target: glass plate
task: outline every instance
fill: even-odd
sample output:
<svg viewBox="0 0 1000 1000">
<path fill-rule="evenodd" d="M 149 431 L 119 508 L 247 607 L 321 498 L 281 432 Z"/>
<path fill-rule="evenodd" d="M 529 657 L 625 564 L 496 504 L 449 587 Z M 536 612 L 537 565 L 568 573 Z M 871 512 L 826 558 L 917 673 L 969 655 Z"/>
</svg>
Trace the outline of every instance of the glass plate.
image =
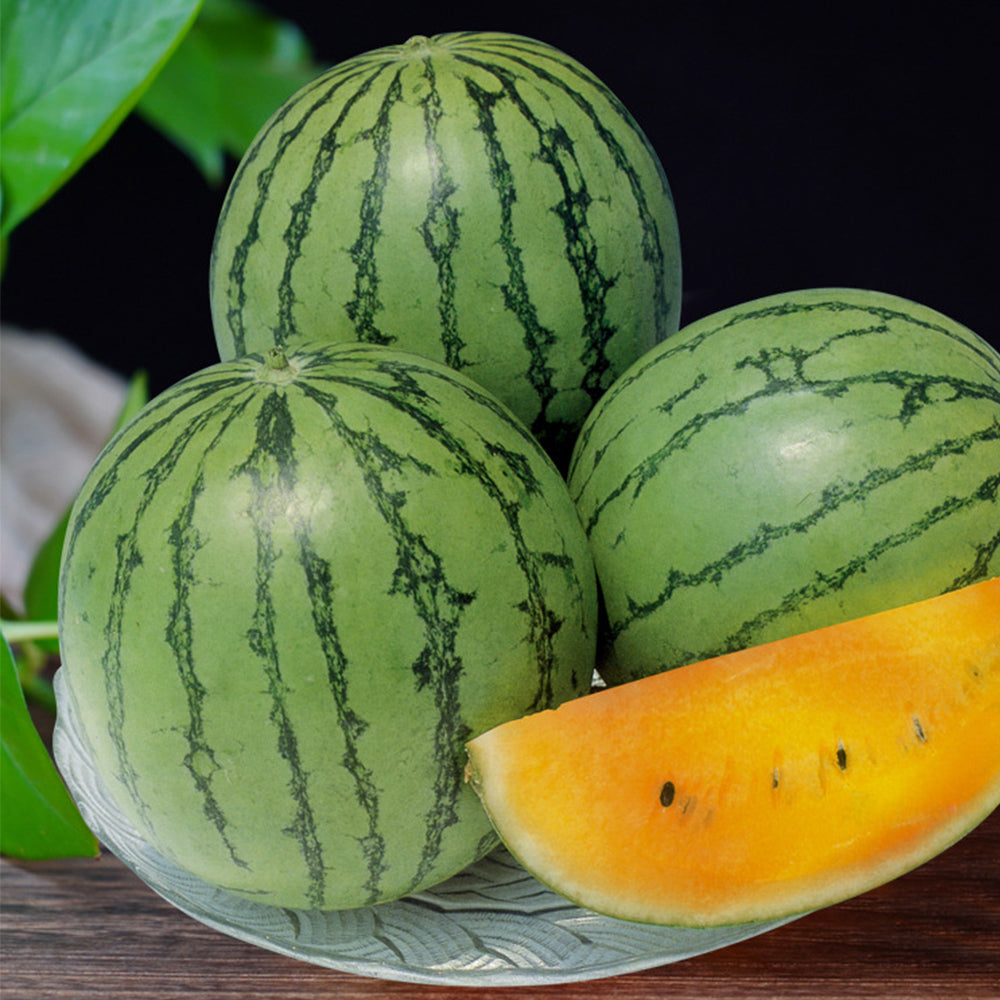
<svg viewBox="0 0 1000 1000">
<path fill-rule="evenodd" d="M 358 909 L 335 911 L 303 911 L 253 903 L 221 890 L 188 873 L 151 848 L 115 806 L 92 765 L 86 740 L 78 725 L 73 703 L 61 669 L 54 678 L 59 711 L 53 743 L 56 762 L 85 820 L 104 845 L 159 895 L 188 915 L 221 933 L 306 962 L 368 977 L 426 984 L 474 986 L 518 986 L 584 981 L 645 969 L 703 954 L 766 932 L 792 919 L 711 929 L 657 927 L 613 919 L 571 904 L 526 873 L 503 848 L 436 887 L 393 902 Z"/>
</svg>

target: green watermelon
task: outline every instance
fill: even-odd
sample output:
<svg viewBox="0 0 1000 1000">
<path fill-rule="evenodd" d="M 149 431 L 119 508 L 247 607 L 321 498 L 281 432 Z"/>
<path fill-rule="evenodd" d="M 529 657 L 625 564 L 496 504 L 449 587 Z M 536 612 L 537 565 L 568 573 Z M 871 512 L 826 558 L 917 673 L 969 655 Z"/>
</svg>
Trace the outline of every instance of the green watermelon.
<svg viewBox="0 0 1000 1000">
<path fill-rule="evenodd" d="M 300 908 L 348 908 L 395 898 L 446 878 L 484 854 L 496 841 L 484 812 L 462 777 L 465 741 L 499 722 L 587 692 L 593 672 L 597 601 L 592 560 L 566 485 L 530 433 L 488 392 L 449 368 L 401 351 L 355 342 L 221 362 L 187 377 L 149 403 L 109 444 L 95 463 L 72 511 L 60 575 L 60 638 L 65 679 L 97 770 L 120 809 L 156 849 L 199 878 L 255 901 Z"/>
<path fill-rule="evenodd" d="M 299 340 L 356 340 L 396 346 L 443 362 L 480 382 L 511 407 L 564 466 L 584 415 L 625 367 L 679 326 L 680 254 L 675 208 L 661 162 L 629 112 L 604 84 L 576 60 L 540 41 L 509 34 L 464 32 L 422 37 L 362 54 L 333 67 L 289 99 L 266 123 L 238 166 L 220 214 L 211 260 L 211 306 L 218 349 L 223 360 Z"/>
<path fill-rule="evenodd" d="M 600 670 L 615 683 L 924 599 L 1000 573 L 1000 355 L 975 333 L 930 308 L 888 294 L 856 289 L 810 289 L 758 299 L 695 321 L 633 365 L 593 410 L 579 437 L 568 480 L 591 544 L 608 619 L 606 633 L 614 652 Z"/>
</svg>

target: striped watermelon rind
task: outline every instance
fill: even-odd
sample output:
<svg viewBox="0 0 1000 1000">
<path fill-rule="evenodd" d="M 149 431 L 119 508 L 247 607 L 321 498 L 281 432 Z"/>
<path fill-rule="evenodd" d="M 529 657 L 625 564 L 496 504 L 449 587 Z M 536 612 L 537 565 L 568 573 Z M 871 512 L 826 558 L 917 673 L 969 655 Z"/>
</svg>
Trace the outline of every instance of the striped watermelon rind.
<svg viewBox="0 0 1000 1000">
<path fill-rule="evenodd" d="M 676 212 L 661 161 L 629 112 L 605 84 L 575 59 L 538 40 L 496 32 L 455 32 L 381 48 L 341 62 L 294 95 L 266 123 L 238 166 L 220 214 L 210 265 L 212 315 L 219 352 L 224 360 L 297 340 L 358 340 L 401 347 L 450 365 L 477 380 L 508 404 L 564 466 L 585 413 L 629 363 L 679 327 L 681 261 Z"/>
<path fill-rule="evenodd" d="M 1000 573 L 1000 354 L 971 330 L 928 307 L 888 294 L 860 289 L 820 288 L 770 296 L 718 312 L 690 324 L 629 368 L 595 408 L 580 434 L 568 479 L 594 554 L 614 652 L 602 669 L 610 681 L 624 680 L 923 599 Z"/>
<path fill-rule="evenodd" d="M 60 584 L 61 668 L 97 770 L 125 815 L 160 852 L 207 882 L 260 902 L 310 909 L 348 908 L 394 898 L 442 880 L 478 858 L 497 842 L 480 805 L 462 782 L 465 740 L 508 718 L 555 704 L 589 689 L 596 624 L 596 589 L 586 540 L 563 480 L 526 429 L 491 395 L 447 367 L 390 348 L 353 344 L 308 347 L 271 362 L 255 355 L 203 369 L 155 398 L 107 445 L 84 484 L 69 523 Z"/>
</svg>

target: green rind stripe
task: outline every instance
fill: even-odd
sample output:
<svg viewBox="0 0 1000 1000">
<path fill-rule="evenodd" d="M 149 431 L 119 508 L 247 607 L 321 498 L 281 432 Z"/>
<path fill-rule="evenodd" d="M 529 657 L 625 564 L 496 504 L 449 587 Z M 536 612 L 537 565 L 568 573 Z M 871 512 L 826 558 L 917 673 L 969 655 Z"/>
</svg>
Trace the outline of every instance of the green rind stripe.
<svg viewBox="0 0 1000 1000">
<path fill-rule="evenodd" d="M 184 498 L 182 507 L 168 532 L 168 546 L 171 553 L 172 582 L 175 598 L 171 607 L 165 634 L 167 644 L 173 652 L 186 696 L 189 716 L 183 732 L 189 748 L 183 761 L 203 801 L 203 811 L 221 838 L 234 864 L 243 869 L 249 868 L 227 831 L 228 822 L 213 789 L 213 780 L 221 769 L 213 748 L 206 738 L 204 720 L 204 702 L 206 690 L 198 675 L 190 601 L 192 590 L 198 583 L 193 570 L 194 556 L 204 543 L 193 524 L 196 504 L 204 489 L 204 470 L 200 469 Z M 208 452 L 218 439 L 217 435 Z"/>
<path fill-rule="evenodd" d="M 642 230 L 642 249 L 655 283 L 654 301 L 658 339 L 666 335 L 672 305 L 666 295 L 667 272 L 660 234 L 641 181 L 614 132 L 605 123 L 581 88 L 568 83 L 560 74 L 547 72 L 540 64 L 548 59 L 538 54 L 536 62 L 508 55 L 507 60 L 518 72 L 503 66 L 504 59 L 491 52 L 492 59 L 475 60 L 459 51 L 455 59 L 494 76 L 502 86 L 501 91 L 538 135 L 539 161 L 548 163 L 559 181 L 564 196 L 554 209 L 564 225 L 565 253 L 575 273 L 584 314 L 582 365 L 587 373 L 582 387 L 595 403 L 601 395 L 610 365 L 605 349 L 616 330 L 607 315 L 606 301 L 616 276 L 602 274 L 597 262 L 597 246 L 586 219 L 592 199 L 587 189 L 586 171 L 576 170 L 580 185 L 576 188 L 563 162 L 575 162 L 573 137 L 558 121 L 549 128 L 541 123 L 518 92 L 517 81 L 533 77 L 562 92 L 584 113 L 617 169 L 627 176 Z M 486 139 L 490 173 L 500 197 L 502 225 L 499 238 L 507 259 L 511 282 L 505 289 L 505 301 L 525 329 L 525 343 L 531 355 L 527 376 L 541 403 L 541 412 L 532 429 L 544 439 L 549 428 L 546 411 L 556 392 L 547 358 L 547 348 L 557 341 L 554 333 L 538 324 L 536 309 L 529 296 L 511 212 L 516 192 L 491 109 L 501 95 L 487 92 L 467 76 L 465 86 L 478 111 L 478 127 Z M 625 128 L 641 135 L 632 118 L 606 87 L 561 60 L 552 60 L 561 71 L 571 73 L 590 90 L 596 90 L 612 104 Z M 659 174 L 664 193 L 672 201 L 663 171 Z M 542 50 L 532 47 L 532 55 Z"/>
<path fill-rule="evenodd" d="M 289 333 L 295 329 L 293 310 L 296 300 L 293 282 L 293 269 L 301 254 L 302 243 L 309 230 L 309 224 L 318 188 L 332 166 L 339 148 L 338 138 L 340 126 L 355 104 L 366 96 L 377 77 L 373 74 L 359 86 L 345 103 L 330 129 L 326 132 L 319 143 L 309 182 L 291 209 L 291 216 L 283 237 L 287 250 L 278 290 L 278 327 L 275 333 L 275 343 L 286 344 Z M 290 148 L 299 128 L 308 120 L 308 115 L 298 123 L 295 130 L 282 134 L 279 151 L 269 169 L 276 169 L 281 157 Z M 326 90 L 323 100 L 310 109 L 310 114 L 319 109 L 336 94 L 336 86 Z M 267 196 L 268 185 L 261 189 L 258 204 L 255 208 L 255 219 L 259 215 Z M 233 276 L 242 288 L 242 278 L 234 271 Z"/>
<path fill-rule="evenodd" d="M 234 403 L 226 390 L 241 384 L 233 380 L 200 379 L 186 385 L 180 393 L 181 404 L 160 419 L 161 404 L 152 405 L 146 413 L 155 418 L 123 446 L 122 459 L 126 460 L 162 423 L 173 420 L 177 413 L 192 411 L 166 453 L 146 474 L 145 483 L 128 527 L 114 541 L 115 562 L 114 583 L 103 628 L 104 650 L 102 661 L 106 699 L 109 707 L 109 736 L 115 749 L 119 777 L 142 814 L 148 810 L 139 785 L 139 777 L 131 763 L 125 732 L 127 723 L 124 674 L 126 667 L 122 654 L 123 629 L 133 572 L 144 563 L 137 541 L 139 526 L 148 507 L 169 478 L 176 464 L 193 442 L 198 442 L 205 428 L 221 413 L 228 422 L 235 419 L 249 400 Z M 67 538 L 63 559 L 63 575 L 81 532 L 92 514 L 106 499 L 124 465 L 120 460 L 98 482 L 95 488 L 74 510 L 73 524 Z M 206 813 L 214 819 L 214 802 L 209 795 L 204 801 Z M 178 636 L 168 634 L 167 640 L 176 653 Z M 182 658 L 178 665 L 182 680 L 186 678 L 182 651 Z M 211 405 L 204 403 L 208 395 L 214 399 Z M 225 841 L 232 854 L 231 844 Z"/>
<path fill-rule="evenodd" d="M 427 213 L 420 228 L 425 246 L 436 267 L 439 292 L 438 309 L 445 363 L 457 371 L 466 366 L 461 353 L 466 344 L 459 332 L 456 299 L 456 279 L 454 257 L 460 242 L 460 214 L 458 209 L 450 203 L 457 189 L 438 137 L 439 126 L 446 113 L 438 86 L 433 60 L 425 59 L 425 75 L 429 85 L 428 93 L 421 101 L 424 115 L 425 143 L 429 162 L 433 165 L 433 181 L 427 204 Z"/>
<path fill-rule="evenodd" d="M 617 169 L 627 178 L 641 225 L 643 257 L 648 264 L 655 283 L 654 304 L 657 318 L 656 326 L 660 339 L 669 332 L 669 318 L 674 304 L 668 299 L 667 282 L 670 266 L 676 270 L 675 281 L 680 282 L 680 257 L 668 264 L 663 253 L 663 242 L 667 235 L 660 231 L 645 188 L 634 165 L 626 154 L 617 135 L 585 94 L 598 93 L 614 111 L 623 130 L 635 135 L 645 144 L 645 137 L 629 111 L 606 85 L 574 60 L 557 57 L 559 53 L 544 46 L 512 44 L 508 47 L 513 51 L 527 51 L 531 58 L 511 55 L 507 58 L 527 77 L 533 76 L 559 90 L 573 102 L 589 121 Z M 596 365 L 602 374 L 608 366 L 603 351 L 610 331 L 604 330 L 599 322 L 588 322 L 588 346 L 582 360 L 590 366 Z M 673 205 L 672 192 L 658 159 L 651 155 L 650 159 L 657 168 L 662 192 L 668 202 Z M 587 295 L 590 270 L 577 263 L 583 302 L 592 301 L 593 295 Z M 602 279 L 598 274 L 599 293 L 595 299 L 601 302 L 614 281 L 611 275 Z M 568 196 L 559 215 L 568 215 L 567 226 L 577 213 L 573 211 L 573 202 L 585 200 Z M 586 228 L 577 222 L 567 235 L 571 250 L 574 232 L 581 232 Z M 477 63 L 484 70 L 492 69 L 488 62 Z M 555 68 L 551 73 L 544 68 L 547 63 Z M 567 141 L 566 132 L 560 129 L 561 136 Z M 596 383 L 587 391 L 599 389 Z M 516 94 L 516 87 L 511 86 L 511 92 Z"/>
<path fill-rule="evenodd" d="M 308 774 L 301 761 L 295 729 L 286 706 L 287 691 L 275 636 L 276 622 L 272 584 L 274 565 L 281 555 L 274 542 L 274 523 L 285 514 L 275 510 L 272 500 L 275 475 L 286 495 L 294 495 L 297 482 L 297 466 L 294 446 L 295 426 L 285 394 L 273 391 L 263 397 L 257 417 L 255 449 L 235 472 L 248 478 L 252 485 L 252 501 L 248 511 L 257 542 L 255 574 L 257 602 L 248 636 L 250 648 L 259 658 L 271 701 L 270 717 L 278 732 L 278 752 L 289 768 L 289 791 L 295 805 L 295 817 L 286 832 L 298 842 L 309 877 L 308 897 L 316 908 L 322 906 L 325 894 L 325 872 L 322 847 L 316 832 L 316 820 L 310 803 Z"/>
<path fill-rule="evenodd" d="M 220 407 L 226 405 L 220 398 L 229 389 L 239 390 L 245 387 L 245 378 L 238 374 L 208 372 L 190 376 L 174 386 L 169 396 L 156 397 L 143 407 L 143 420 L 140 429 L 131 434 L 131 428 L 124 428 L 106 445 L 102 454 L 116 449 L 119 460 L 126 460 L 148 440 L 158 434 L 180 414 L 190 414 L 192 419 L 201 419 L 206 400 L 219 401 Z M 72 552 L 77 536 L 87 524 L 92 513 L 100 508 L 119 481 L 119 467 L 115 464 L 104 470 L 100 478 L 87 484 L 87 492 L 77 503 L 65 546 L 65 552 Z M 94 466 L 103 465 L 99 457 Z"/>
<path fill-rule="evenodd" d="M 368 725 L 351 706 L 348 681 L 348 663 L 332 611 L 334 582 L 329 561 L 316 551 L 308 535 L 307 526 L 301 523 L 296 530 L 299 547 L 299 558 L 303 568 L 313 621 L 320 641 L 327 667 L 327 680 L 336 708 L 337 720 L 345 745 L 342 760 L 354 783 L 356 797 L 366 819 L 366 830 L 357 840 L 366 864 L 369 875 L 363 887 L 369 892 L 369 902 L 378 899 L 379 880 L 387 868 L 385 839 L 380 831 L 379 820 L 378 788 L 373 771 L 362 762 L 358 741 Z"/>
<path fill-rule="evenodd" d="M 383 207 L 385 186 L 388 178 L 388 164 L 391 137 L 390 116 L 392 106 L 401 98 L 400 73 L 396 72 L 386 89 L 369 136 L 375 152 L 375 159 L 371 174 L 362 185 L 364 194 L 361 199 L 358 237 L 350 248 L 349 254 L 355 266 L 354 296 L 345 306 L 347 314 L 354 323 L 358 339 L 367 343 L 389 344 L 392 339 L 380 331 L 374 320 L 380 308 L 379 291 L 380 280 L 377 267 L 376 246 L 380 231 L 379 222 Z"/>
<path fill-rule="evenodd" d="M 512 171 L 495 124 L 493 106 L 499 100 L 498 96 L 486 91 L 469 78 L 465 86 L 477 111 L 477 128 L 483 138 L 491 181 L 497 194 L 500 213 L 498 243 L 502 249 L 507 269 L 507 281 L 502 288 L 505 307 L 516 317 L 524 332 L 524 344 L 530 356 L 526 376 L 542 403 L 542 416 L 554 392 L 551 383 L 553 373 L 546 360 L 547 348 L 555 342 L 555 333 L 540 323 L 535 305 L 529 295 L 521 251 L 516 239 L 513 218 L 513 207 L 516 197 Z"/>
<path fill-rule="evenodd" d="M 745 647 L 760 628 L 779 618 L 820 597 L 843 588 L 850 579 L 866 572 L 867 568 L 888 551 L 906 544 L 952 516 L 982 502 L 996 503 L 1000 495 L 1000 474 L 987 478 L 972 495 L 960 497 L 950 497 L 927 512 L 924 517 L 903 529 L 882 538 L 865 553 L 836 568 L 834 572 L 826 572 L 815 582 L 786 595 L 780 605 L 767 609 L 745 623 L 720 646 L 720 653 Z M 989 541 L 976 547 L 975 556 L 966 570 L 946 584 L 942 591 L 950 591 L 983 579 L 988 562 L 996 553 L 1000 544 L 1000 529 Z"/>
<path fill-rule="evenodd" d="M 274 174 L 280 170 L 283 157 L 294 147 L 294 141 L 312 117 L 332 101 L 341 87 L 349 86 L 353 89 L 330 131 L 331 135 L 324 143 L 319 169 L 335 148 L 336 125 L 349 113 L 354 104 L 365 96 L 373 85 L 380 71 L 376 70 L 360 84 L 354 79 L 355 73 L 333 78 L 332 85 L 323 87 L 329 81 L 323 76 L 309 92 L 320 89 L 320 94 L 293 125 L 279 135 L 277 151 L 256 175 L 257 195 L 247 222 L 245 234 L 235 248 L 228 270 L 227 293 L 229 300 L 226 316 L 234 341 L 236 356 L 246 352 L 246 333 L 243 316 L 246 303 L 245 272 L 248 255 L 259 239 L 259 221 L 268 197 Z M 289 318 L 290 308 L 295 296 L 290 290 L 292 269 L 297 258 L 299 245 L 308 227 L 307 211 L 311 189 L 296 205 L 292 221 L 284 238 L 291 251 L 283 265 L 281 283 L 282 321 L 272 333 L 275 344 L 284 344 L 294 327 Z M 244 173 L 249 173 L 265 140 L 284 123 L 284 118 L 300 108 L 297 104 L 284 106 L 246 154 L 231 185 L 220 214 L 219 227 L 223 227 L 230 211 L 232 195 L 239 189 Z M 213 271 L 221 264 L 213 248 L 211 267 Z"/>
<path fill-rule="evenodd" d="M 887 534 L 867 546 L 865 550 L 837 566 L 818 571 L 812 581 L 782 596 L 780 600 L 743 623 L 716 645 L 697 653 L 698 659 L 722 654 L 746 647 L 761 628 L 797 610 L 812 601 L 844 588 L 852 578 L 864 573 L 889 551 L 911 542 L 938 524 L 981 503 L 996 503 L 1000 498 L 1000 472 L 984 479 L 978 487 L 965 496 L 950 496 L 905 527 Z M 660 609 L 680 590 L 718 583 L 726 574 L 742 563 L 764 555 L 774 541 L 805 532 L 846 503 L 855 503 L 863 510 L 865 497 L 871 490 L 909 472 L 933 467 L 935 460 L 947 454 L 964 454 L 967 447 L 943 449 L 933 456 L 917 456 L 893 470 L 875 470 L 871 477 L 873 484 L 861 484 L 857 490 L 845 490 L 838 485 L 830 487 L 831 505 L 829 510 L 818 508 L 802 520 L 785 525 L 761 525 L 753 537 L 733 548 L 722 557 L 693 572 L 683 573 L 671 568 L 662 591 L 652 600 L 639 604 L 630 600 L 627 616 L 610 623 L 610 634 L 616 639 L 633 625 Z M 950 582 L 945 589 L 950 590 L 981 580 L 988 564 L 1000 545 L 999 529 L 991 539 L 975 547 L 967 569 Z M 1000 441 L 1000 424 L 987 435 L 975 436 L 976 441 Z"/>
<path fill-rule="evenodd" d="M 435 402 L 433 396 L 422 383 L 429 365 L 420 359 L 403 360 L 399 354 L 391 361 L 383 360 L 374 365 L 375 370 L 392 374 L 396 386 L 388 390 L 370 380 L 374 360 L 361 344 L 356 351 L 345 345 L 328 347 L 313 344 L 301 364 L 301 374 L 306 377 L 319 370 L 323 384 L 349 385 L 361 391 L 368 392 L 411 415 L 419 423 L 422 413 L 429 413 Z M 495 396 L 461 376 L 455 378 L 449 368 L 435 367 L 434 382 L 462 395 L 473 408 L 487 410 L 503 429 L 520 441 L 524 451 L 508 454 L 508 471 L 516 476 L 521 487 L 529 494 L 536 494 L 539 489 L 538 478 L 531 465 L 538 462 L 551 466 L 551 460 L 534 437 Z M 324 371 L 327 362 L 335 356 L 339 372 L 335 375 Z M 356 378 L 344 374 L 355 366 L 358 372 Z M 435 422 L 441 426 L 440 418 Z"/>
</svg>

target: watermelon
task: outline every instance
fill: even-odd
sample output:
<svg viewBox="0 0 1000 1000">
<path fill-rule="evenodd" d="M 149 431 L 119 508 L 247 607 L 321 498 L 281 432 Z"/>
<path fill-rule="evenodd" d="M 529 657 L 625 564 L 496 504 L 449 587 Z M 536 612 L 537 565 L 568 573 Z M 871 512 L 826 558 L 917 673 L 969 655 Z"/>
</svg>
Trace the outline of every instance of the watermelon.
<svg viewBox="0 0 1000 1000">
<path fill-rule="evenodd" d="M 923 599 L 1000 573 L 1000 355 L 976 334 L 931 308 L 888 294 L 863 289 L 803 289 L 746 303 L 697 320 L 634 364 L 595 407 L 580 434 L 569 473 L 570 488 L 587 531 L 606 608 L 609 655 L 600 669 L 611 682 L 633 679 L 727 652 Z"/>
<path fill-rule="evenodd" d="M 220 357 L 225 360 L 298 340 L 357 340 L 408 349 L 464 372 L 505 401 L 564 466 L 584 415 L 627 365 L 679 327 L 680 251 L 675 209 L 661 162 L 632 116 L 606 85 L 575 59 L 540 41 L 503 33 L 463 32 L 415 38 L 340 62 L 290 98 L 263 127 L 238 166 L 220 213 L 211 258 L 211 308 Z"/>
<path fill-rule="evenodd" d="M 786 917 L 839 902 L 901 875 L 945 850 L 1000 806 L 1000 579 L 990 579 L 934 598 L 754 647 L 605 689 L 550 710 L 503 724 L 470 742 L 468 774 L 509 849 L 537 878 L 579 904 L 618 918 L 668 925 L 717 926 Z"/>
<path fill-rule="evenodd" d="M 450 368 L 389 347 L 351 342 L 220 362 L 186 378 L 148 403 L 99 455 L 72 510 L 61 569 L 59 621 L 64 678 L 97 772 L 117 806 L 156 850 L 207 883 L 263 903 L 307 909 L 349 908 L 395 898 L 444 879 L 483 855 L 497 840 L 475 796 L 463 783 L 464 741 L 504 720 L 558 703 L 588 690 L 593 670 L 597 598 L 591 557 L 565 482 L 529 432 L 489 393 Z"/>
</svg>

